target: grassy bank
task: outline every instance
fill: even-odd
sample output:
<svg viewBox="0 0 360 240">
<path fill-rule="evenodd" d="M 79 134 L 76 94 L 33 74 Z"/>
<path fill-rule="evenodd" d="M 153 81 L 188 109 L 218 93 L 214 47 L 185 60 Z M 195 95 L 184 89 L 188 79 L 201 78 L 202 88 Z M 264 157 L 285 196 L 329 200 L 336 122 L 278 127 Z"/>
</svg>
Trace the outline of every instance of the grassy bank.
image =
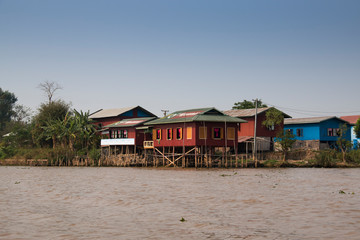
<svg viewBox="0 0 360 240">
<path fill-rule="evenodd" d="M 65 148 L 59 148 L 55 149 L 49 148 L 31 148 L 27 149 L 23 149 L 17 149 L 11 156 L 0 159 L 0 165 L 23 165 L 46 166 L 97 166 L 101 165 L 112 166 L 120 166 L 113 163 L 112 165 L 110 161 L 101 163 L 99 160 L 100 158 L 100 149 L 94 149 L 88 152 L 89 153 L 79 151 L 77 152 L 72 152 Z M 310 167 L 329 168 L 360 167 L 360 150 L 354 150 L 350 151 L 345 154 L 345 161 L 343 161 L 343 153 L 333 150 L 324 150 L 322 151 L 294 151 L 288 154 L 289 160 L 283 161 L 281 153 L 269 153 L 263 156 L 263 160 L 259 160 L 257 166 L 263 168 L 298 167 L 296 168 Z M 255 165 L 252 159 L 248 159 L 247 164 L 243 166 L 249 168 L 254 168 Z"/>
<path fill-rule="evenodd" d="M 77 166 L 81 165 L 90 166 L 98 166 L 98 160 L 100 157 L 100 149 L 94 149 L 88 152 L 82 151 L 75 152 L 70 150 L 66 148 L 55 148 L 57 149 L 49 148 L 21 148 L 19 149 L 15 149 L 11 152 L 7 154 L 3 154 L 2 158 L 0 160 L 0 165 L 30 165 L 53 166 Z"/>
</svg>

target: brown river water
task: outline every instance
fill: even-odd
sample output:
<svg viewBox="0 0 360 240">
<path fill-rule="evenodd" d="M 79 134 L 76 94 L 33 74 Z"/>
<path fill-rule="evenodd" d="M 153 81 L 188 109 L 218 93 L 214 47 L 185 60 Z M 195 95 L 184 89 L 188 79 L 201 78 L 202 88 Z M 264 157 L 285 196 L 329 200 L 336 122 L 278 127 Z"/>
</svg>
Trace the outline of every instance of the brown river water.
<svg viewBox="0 0 360 240">
<path fill-rule="evenodd" d="M 184 169 L 128 168 L 54 167 L 0 167 L 0 239 L 12 240 L 17 239 L 144 239 L 360 239 L 360 169 L 238 169 L 226 170 L 222 169 L 206 170 Z"/>
</svg>

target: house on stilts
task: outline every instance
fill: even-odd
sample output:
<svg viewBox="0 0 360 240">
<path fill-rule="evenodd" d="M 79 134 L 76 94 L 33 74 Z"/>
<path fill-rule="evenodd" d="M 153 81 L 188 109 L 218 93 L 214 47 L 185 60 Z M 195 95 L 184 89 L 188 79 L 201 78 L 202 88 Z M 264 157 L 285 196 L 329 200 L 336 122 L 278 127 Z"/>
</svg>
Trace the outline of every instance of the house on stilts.
<svg viewBox="0 0 360 240">
<path fill-rule="evenodd" d="M 144 141 L 144 150 L 146 155 L 152 157 L 153 165 L 192 167 L 231 167 L 233 162 L 237 164 L 237 154 L 238 134 L 239 124 L 247 121 L 238 118 L 229 116 L 214 108 L 200 108 L 198 109 L 192 109 L 174 112 L 162 118 L 153 120 L 145 123 L 143 125 L 152 128 L 152 141 Z"/>
<path fill-rule="evenodd" d="M 114 165 L 125 165 L 123 166 L 136 165 L 142 162 L 142 165 L 146 165 L 145 162 L 139 161 L 142 157 L 144 146 L 144 142 L 152 141 L 152 133 L 150 129 L 150 132 L 148 127 L 143 124 L 152 120 L 156 119 L 156 117 L 144 117 L 142 118 L 138 118 L 124 119 L 120 121 L 104 126 L 100 131 L 102 136 L 101 142 L 102 156 L 112 159 Z"/>
</svg>

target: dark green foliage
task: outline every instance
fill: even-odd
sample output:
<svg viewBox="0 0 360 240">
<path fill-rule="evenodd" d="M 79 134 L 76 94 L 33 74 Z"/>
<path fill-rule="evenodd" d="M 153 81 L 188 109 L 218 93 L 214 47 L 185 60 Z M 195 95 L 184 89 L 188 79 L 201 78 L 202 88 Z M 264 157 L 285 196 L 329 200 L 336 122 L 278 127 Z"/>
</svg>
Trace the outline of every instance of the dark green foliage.
<svg viewBox="0 0 360 240">
<path fill-rule="evenodd" d="M 352 150 L 348 152 L 346 156 L 347 162 L 353 163 L 360 164 L 360 149 L 355 149 L 357 150 Z"/>
<path fill-rule="evenodd" d="M 38 110 L 39 112 L 34 119 L 34 126 L 32 132 L 33 139 L 34 143 L 40 146 L 52 146 L 53 142 L 44 130 L 49 124 L 55 121 L 63 121 L 68 114 L 69 116 L 70 106 L 64 102 L 60 100 L 55 101 L 45 104 L 43 103 Z"/>
<path fill-rule="evenodd" d="M 354 127 L 354 131 L 357 138 L 360 138 L 360 118 L 359 118 L 356 123 Z"/>
<path fill-rule="evenodd" d="M 3 138 L 3 141 L 17 148 L 31 147 L 34 146 L 32 139 L 32 133 L 31 135 L 32 126 L 33 125 L 20 122 L 15 122 L 13 121 L 8 124 L 7 128 L 11 129 L 10 134 L 9 132 L 8 136 Z"/>
<path fill-rule="evenodd" d="M 344 124 L 340 126 L 339 134 L 340 134 L 336 142 L 337 146 L 342 153 L 342 159 L 345 164 L 346 161 L 346 154 L 352 147 L 352 142 L 346 139 L 346 134 L 348 130 L 348 128 L 347 124 Z"/>
<path fill-rule="evenodd" d="M 98 161 L 100 158 L 101 154 L 101 150 L 96 148 L 94 148 L 90 150 L 89 153 L 89 158 L 93 160 Z"/>
<path fill-rule="evenodd" d="M 325 167 L 327 168 L 336 166 L 336 164 L 339 160 L 338 153 L 334 150 L 329 150 L 325 151 L 321 151 L 317 154 L 315 156 L 315 160 L 313 164 L 316 167 Z"/>
<path fill-rule="evenodd" d="M 0 159 L 4 159 L 13 157 L 16 153 L 16 148 L 8 144 L 3 141 L 4 142 L 0 142 Z"/>
<path fill-rule="evenodd" d="M 284 116 L 282 112 L 274 108 L 270 108 L 272 109 L 267 110 L 265 114 L 266 115 L 266 119 L 262 122 L 262 126 L 263 125 L 267 127 L 274 127 L 282 124 L 284 120 Z"/>
<path fill-rule="evenodd" d="M 286 158 L 288 153 L 291 149 L 294 143 L 296 142 L 294 134 L 293 135 L 290 131 L 286 131 L 280 130 L 277 135 L 276 139 L 274 140 L 280 145 L 280 149 L 283 153 L 283 161 L 286 161 Z"/>
<path fill-rule="evenodd" d="M 233 109 L 250 109 L 255 108 L 255 102 L 246 100 L 245 100 L 241 102 L 236 102 L 232 108 Z M 267 107 L 267 105 L 262 103 L 261 99 L 260 101 L 259 99 L 257 102 L 257 107 L 260 108 Z"/>
<path fill-rule="evenodd" d="M 4 128 L 6 123 L 9 122 L 10 122 L 12 115 L 13 117 L 15 113 L 13 109 L 17 100 L 17 99 L 14 94 L 9 92 L 10 91 L 3 91 L 0 87 L 0 132 L 2 135 L 2 131 Z"/>
</svg>

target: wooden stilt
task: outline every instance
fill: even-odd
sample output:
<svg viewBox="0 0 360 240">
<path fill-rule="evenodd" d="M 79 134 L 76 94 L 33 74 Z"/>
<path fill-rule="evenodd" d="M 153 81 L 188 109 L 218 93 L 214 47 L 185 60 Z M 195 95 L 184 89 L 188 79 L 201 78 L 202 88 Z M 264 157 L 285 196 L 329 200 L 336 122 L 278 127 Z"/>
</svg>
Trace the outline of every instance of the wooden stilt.
<svg viewBox="0 0 360 240">
<path fill-rule="evenodd" d="M 163 145 L 163 153 L 162 162 L 162 166 L 165 166 L 165 148 Z"/>
<path fill-rule="evenodd" d="M 144 162 L 143 165 L 144 163 L 147 168 L 147 149 L 144 149 Z"/>
<path fill-rule="evenodd" d="M 197 159 L 198 161 L 197 156 L 197 152 L 198 150 L 195 146 L 195 168 L 197 169 L 198 164 Z"/>
<path fill-rule="evenodd" d="M 173 162 L 175 162 L 175 148 L 173 145 L 172 158 Z"/>
<path fill-rule="evenodd" d="M 235 147 L 235 167 L 238 168 L 238 158 L 237 151 L 237 147 Z"/>
<path fill-rule="evenodd" d="M 182 162 L 182 166 L 184 169 L 185 165 L 185 148 L 183 145 L 183 151 Z"/>
</svg>

